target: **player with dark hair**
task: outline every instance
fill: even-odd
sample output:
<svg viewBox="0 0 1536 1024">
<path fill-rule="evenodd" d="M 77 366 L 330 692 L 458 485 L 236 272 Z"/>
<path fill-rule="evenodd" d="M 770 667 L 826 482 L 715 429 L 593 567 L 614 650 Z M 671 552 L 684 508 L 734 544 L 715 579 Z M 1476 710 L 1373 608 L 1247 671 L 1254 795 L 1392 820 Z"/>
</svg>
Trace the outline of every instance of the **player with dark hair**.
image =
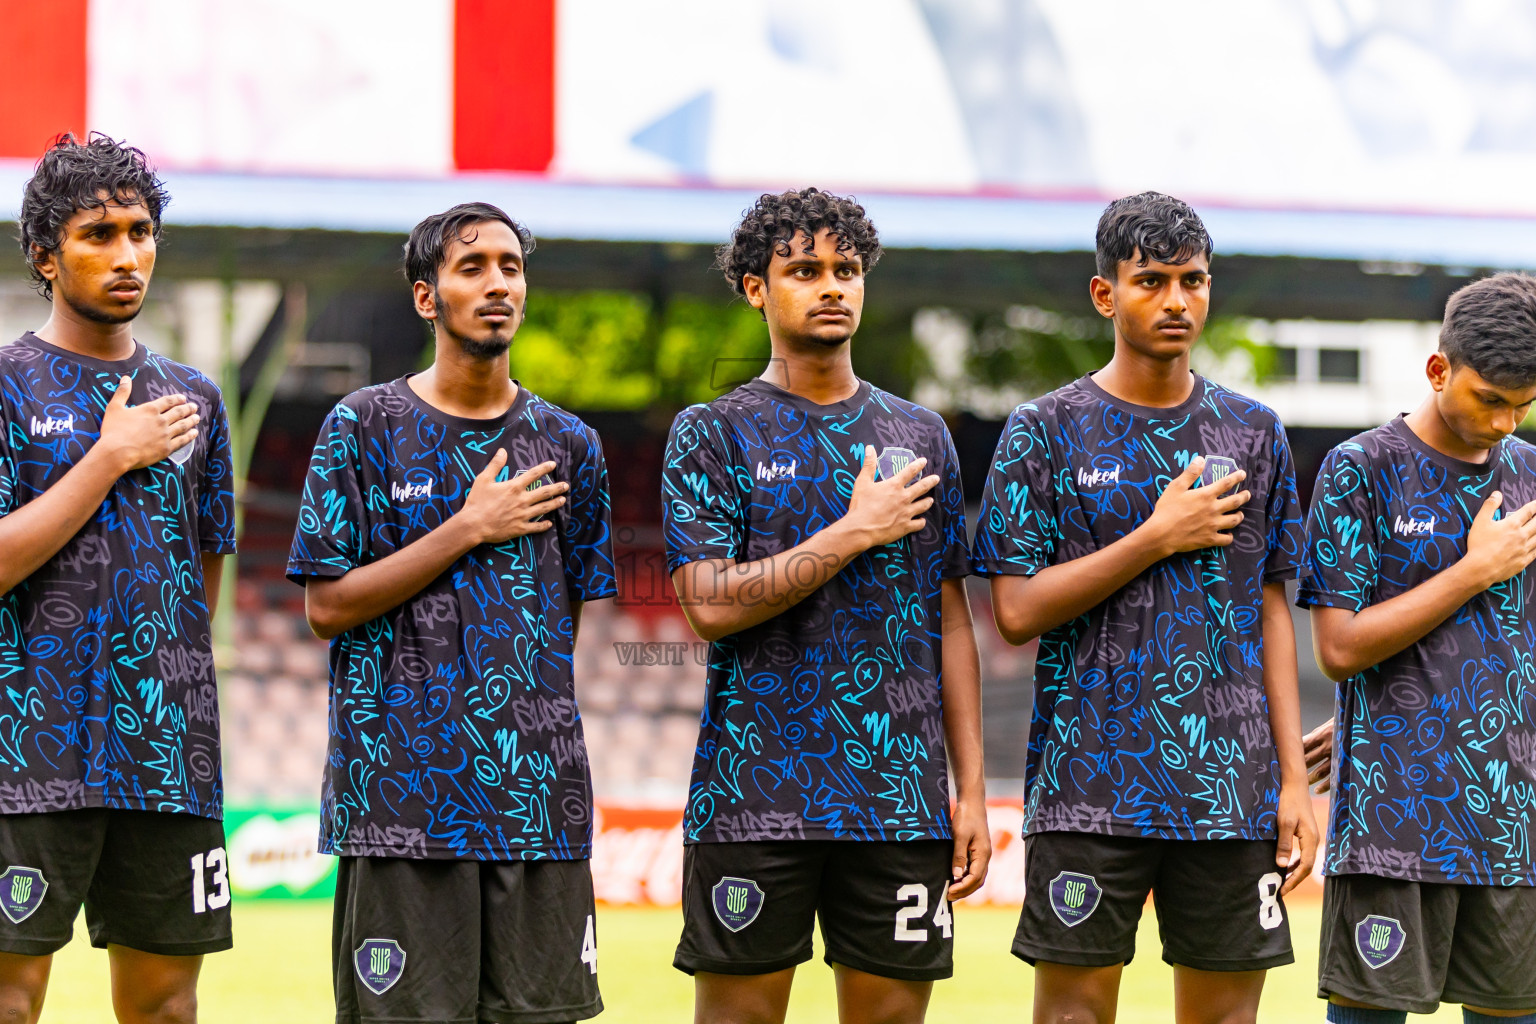
<svg viewBox="0 0 1536 1024">
<path fill-rule="evenodd" d="M 208 378 L 139 344 L 131 333 L 153 273 L 166 191 L 140 151 L 98 134 L 85 141 L 62 135 L 46 153 L 25 188 L 20 216 L 23 256 L 53 311 L 43 327 L 0 349 L 0 676 L 8 695 L 0 759 L 0 1019 L 36 1022 L 41 1012 L 53 954 L 68 942 L 83 903 L 93 945 L 109 950 L 114 1010 L 124 1024 L 194 1022 L 202 954 L 231 947 L 218 708 L 209 629 L 224 557 L 234 550 L 234 502 L 228 428 L 220 391 Z"/>
<path fill-rule="evenodd" d="M 435 359 L 427 370 L 350 394 L 328 416 L 314 451 L 287 573 L 304 586 L 307 617 L 316 634 L 331 640 L 330 740 L 322 796 L 321 851 L 341 857 L 332 930 L 337 1022 L 558 1022 L 588 1018 L 602 1011 L 596 976 L 590 772 L 574 690 L 573 653 L 582 603 L 615 595 L 607 473 L 599 438 L 587 425 L 509 378 L 508 350 L 524 316 L 531 234 L 497 207 L 473 202 L 424 219 L 411 233 L 403 259 L 418 313 L 434 329 Z"/>
<path fill-rule="evenodd" d="M 715 401 L 684 410 L 674 421 L 663 466 L 663 511 L 669 568 L 684 611 L 698 636 L 711 642 L 705 705 L 685 815 L 684 928 L 674 965 L 695 977 L 695 1020 L 763 1024 L 784 1020 L 795 967 L 812 956 L 812 929 L 819 916 L 843 1022 L 921 1022 L 934 980 L 951 975 L 953 922 L 949 904 L 981 885 L 990 855 L 981 746 L 979 661 L 964 585 L 969 568 L 960 473 L 954 446 L 942 418 L 856 378 L 849 349 L 862 312 L 865 275 L 881 254 L 875 228 L 857 203 L 810 188 L 759 198 L 718 256 L 728 281 L 767 321 L 772 357 L 763 374 Z M 951 817 L 948 753 L 958 805 Z"/>
<path fill-rule="evenodd" d="M 1190 372 L 1190 353 L 1207 320 L 1212 242 L 1194 209 L 1166 195 L 1146 193 L 1111 202 L 1099 222 L 1092 302 L 1114 324 L 1115 354 L 1104 368 L 1016 409 L 1007 422 L 989 473 L 974 547 L 976 572 L 990 576 L 998 631 L 1014 645 L 1039 637 L 1026 777 L 1026 898 L 1012 952 L 1035 966 L 1035 1021 L 1113 1021 L 1122 967 L 1133 956 L 1138 922 L 1149 891 L 1154 894 L 1165 959 L 1175 967 L 1175 1019 L 1181 1023 L 1254 1021 L 1266 970 L 1294 960 L 1281 897 L 1310 872 L 1316 840 L 1301 746 L 1294 637 L 1284 583 L 1300 570 L 1302 535 L 1291 457 L 1283 427 L 1270 409 Z"/>
<path fill-rule="evenodd" d="M 1438 351 L 1428 357 L 1426 372 L 1432 392 L 1416 409 L 1334 448 L 1324 461 L 1314 493 L 1299 604 L 1311 609 L 1315 651 L 1325 674 L 1340 684 L 1335 720 L 1307 736 L 1313 777 L 1332 776 L 1319 982 L 1329 1021 L 1345 1024 L 1403 1024 L 1407 1012 L 1432 1014 L 1440 1002 L 1462 1003 L 1467 1021 L 1536 1021 L 1536 946 L 1528 940 L 1536 913 L 1536 872 L 1529 832 L 1536 777 L 1536 575 L 1527 568 L 1536 556 L 1536 448 L 1512 436 L 1536 399 L 1536 278 L 1507 272 L 1478 281 L 1457 291 L 1448 302 Z"/>
</svg>

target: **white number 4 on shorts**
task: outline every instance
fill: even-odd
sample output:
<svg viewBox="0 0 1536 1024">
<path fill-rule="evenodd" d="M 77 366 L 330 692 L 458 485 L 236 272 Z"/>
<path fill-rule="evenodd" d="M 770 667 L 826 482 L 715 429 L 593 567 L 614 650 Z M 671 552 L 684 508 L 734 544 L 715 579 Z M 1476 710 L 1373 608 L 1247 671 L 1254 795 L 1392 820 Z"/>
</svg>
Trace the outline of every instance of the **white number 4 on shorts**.
<svg viewBox="0 0 1536 1024">
<path fill-rule="evenodd" d="M 897 900 L 903 903 L 914 900 L 913 905 L 900 907 L 896 912 L 894 940 L 905 942 L 925 942 L 931 937 L 927 926 L 913 926 L 913 922 L 922 920 L 928 909 L 928 892 L 926 886 L 918 883 L 903 885 L 897 892 Z M 943 938 L 952 938 L 952 915 L 948 898 L 948 883 L 932 918 L 933 926 L 940 928 Z"/>
<path fill-rule="evenodd" d="M 597 948 L 595 938 L 595 927 L 593 915 L 588 915 L 586 919 L 585 930 L 582 946 L 580 960 L 589 967 L 590 972 L 595 975 L 597 971 Z"/>
</svg>

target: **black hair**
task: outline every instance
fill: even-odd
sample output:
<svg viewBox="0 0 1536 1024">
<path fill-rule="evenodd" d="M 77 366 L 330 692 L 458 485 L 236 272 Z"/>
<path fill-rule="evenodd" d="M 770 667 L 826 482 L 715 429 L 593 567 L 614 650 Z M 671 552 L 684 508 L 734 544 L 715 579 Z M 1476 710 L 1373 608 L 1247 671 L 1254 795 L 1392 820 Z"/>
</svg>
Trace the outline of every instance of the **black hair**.
<svg viewBox="0 0 1536 1024">
<path fill-rule="evenodd" d="M 774 253 L 787 258 L 791 252 L 791 242 L 799 232 L 806 236 L 805 252 L 813 251 L 814 239 L 821 230 L 828 230 L 838 238 L 838 253 L 853 251 L 860 257 L 864 272 L 872 270 L 883 253 L 877 232 L 863 208 L 852 198 L 841 197 L 812 187 L 778 194 L 762 194 L 752 208 L 745 211 L 729 242 L 717 249 L 716 264 L 737 294 L 744 294 L 742 279 L 747 274 L 764 276 Z"/>
<path fill-rule="evenodd" d="M 1527 388 L 1536 383 L 1536 278 L 1524 273 L 1506 272 L 1487 277 L 1460 288 L 1449 298 L 1439 340 L 1439 348 L 1453 367 L 1466 365 L 1497 388 Z"/>
<path fill-rule="evenodd" d="M 105 208 L 110 202 L 125 205 L 141 203 L 149 210 L 157 243 L 161 238 L 162 213 L 171 198 L 142 151 L 94 131 L 83 144 L 71 132 L 58 135 L 38 162 L 24 189 L 19 219 L 19 242 L 36 288 L 45 298 L 53 299 L 52 283 L 41 275 L 37 265 L 61 246 L 64 225 L 81 210 Z"/>
<path fill-rule="evenodd" d="M 425 282 L 435 288 L 449 243 L 456 241 L 471 241 L 463 236 L 465 231 L 476 224 L 492 221 L 503 223 L 517 235 L 525 261 L 535 248 L 535 238 L 529 230 L 498 207 L 485 202 L 472 202 L 457 205 L 443 212 L 426 217 L 413 228 L 404 247 L 403 270 L 408 283 Z"/>
<path fill-rule="evenodd" d="M 1198 215 L 1187 203 L 1160 193 L 1149 191 L 1115 200 L 1106 207 L 1098 223 L 1096 235 L 1096 267 L 1098 275 L 1112 281 L 1116 278 L 1120 263 L 1136 259 L 1138 266 L 1144 266 L 1150 261 L 1180 265 L 1199 255 L 1209 259 L 1213 249 L 1211 239 Z"/>
</svg>

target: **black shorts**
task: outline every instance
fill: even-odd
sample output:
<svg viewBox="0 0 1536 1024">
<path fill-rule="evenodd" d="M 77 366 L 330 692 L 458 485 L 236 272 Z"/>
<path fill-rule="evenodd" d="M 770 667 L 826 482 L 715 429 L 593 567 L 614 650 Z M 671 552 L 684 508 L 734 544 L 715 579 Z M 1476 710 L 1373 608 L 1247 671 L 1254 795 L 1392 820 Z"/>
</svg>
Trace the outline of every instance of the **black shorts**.
<svg viewBox="0 0 1536 1024">
<path fill-rule="evenodd" d="M 596 1016 L 603 1008 L 596 977 L 595 903 L 589 861 L 469 861 L 344 857 L 340 860 L 333 920 L 333 966 L 338 1024 L 429 1022 L 436 1024 L 557 1024 Z"/>
<path fill-rule="evenodd" d="M 29 956 L 50 955 L 70 942 L 76 917 L 83 903 L 93 946 L 116 944 L 152 954 L 186 956 L 225 950 L 232 946 L 228 865 L 222 821 L 189 814 L 110 809 L 84 809 L 33 814 L 0 815 L 0 862 L 7 866 L 0 876 L 0 951 Z"/>
<path fill-rule="evenodd" d="M 915 981 L 938 980 L 952 976 L 953 924 L 948 897 L 953 846 L 949 840 L 885 841 L 799 840 L 692 844 L 685 848 L 683 894 L 684 927 L 673 965 L 682 971 L 742 975 L 769 974 L 811 959 L 814 921 L 819 916 L 827 962 L 888 978 Z"/>
<path fill-rule="evenodd" d="M 1536 1009 L 1536 945 L 1531 942 L 1532 923 L 1536 921 L 1536 888 L 1423 883 L 1356 874 L 1326 877 L 1319 960 L 1319 996 L 1336 995 L 1371 1005 L 1418 1014 L 1433 1013 L 1441 1001 L 1502 1010 Z"/>
<path fill-rule="evenodd" d="M 1089 967 L 1129 963 L 1134 956 L 1136 929 L 1149 892 L 1153 894 L 1166 963 L 1207 971 L 1261 971 L 1294 962 L 1288 923 L 1278 892 L 1284 879 L 1275 863 L 1276 843 L 1235 839 L 1186 841 L 1049 831 L 1026 837 L 1026 896 L 1012 951 L 1020 959 Z"/>
</svg>

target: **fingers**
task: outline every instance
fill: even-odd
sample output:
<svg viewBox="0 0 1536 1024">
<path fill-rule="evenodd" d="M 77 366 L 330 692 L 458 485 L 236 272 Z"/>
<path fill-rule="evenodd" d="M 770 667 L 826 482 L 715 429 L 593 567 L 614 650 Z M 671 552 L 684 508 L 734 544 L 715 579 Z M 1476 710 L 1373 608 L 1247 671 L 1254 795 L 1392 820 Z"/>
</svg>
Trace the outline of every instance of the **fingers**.
<svg viewBox="0 0 1536 1024">
<path fill-rule="evenodd" d="M 1529 523 L 1536 515 L 1536 499 L 1517 509 L 1511 516 L 1515 521 L 1523 525 Z"/>
<path fill-rule="evenodd" d="M 108 405 L 121 408 L 126 407 L 132 392 L 132 378 L 126 375 L 120 377 L 118 384 Z"/>
<path fill-rule="evenodd" d="M 1291 866 L 1293 858 L 1292 840 L 1296 830 L 1297 822 L 1295 818 L 1282 814 L 1278 826 L 1278 836 L 1275 857 L 1275 863 L 1283 869 L 1287 869 Z"/>
<path fill-rule="evenodd" d="M 1318 839 L 1314 828 L 1297 823 L 1294 830 L 1296 841 L 1296 848 L 1291 864 L 1281 866 L 1290 868 L 1280 892 L 1281 897 L 1288 894 L 1310 875 L 1314 866 Z"/>
<path fill-rule="evenodd" d="M 1245 490 L 1219 499 L 1216 506 L 1218 511 L 1224 513 L 1229 513 L 1241 508 L 1247 504 L 1251 497 L 1251 492 Z"/>
<path fill-rule="evenodd" d="M 546 461 L 522 472 L 512 479 L 511 483 L 516 487 L 526 488 L 532 485 L 541 477 L 553 471 L 556 467 L 556 463 L 552 461 Z"/>
<path fill-rule="evenodd" d="M 171 406 L 168 411 L 164 411 L 160 414 L 167 424 L 174 429 L 184 429 L 190 418 L 190 425 L 194 426 L 201 420 L 196 406 L 189 402 L 185 402 L 179 405 Z"/>
<path fill-rule="evenodd" d="M 494 480 L 506 464 L 507 456 L 505 449 L 498 449 L 486 467 L 475 478 L 477 483 L 483 480 L 488 482 Z"/>
<path fill-rule="evenodd" d="M 1502 504 L 1503 498 L 1501 491 L 1495 490 L 1485 500 L 1474 518 L 1474 521 L 1491 521 L 1494 513 Z"/>
<path fill-rule="evenodd" d="M 178 451 L 194 442 L 198 435 L 198 431 L 193 427 L 189 427 L 184 431 L 173 436 L 171 444 L 170 452 Z"/>
<path fill-rule="evenodd" d="M 1204 486 L 1203 490 L 1216 494 L 1220 494 L 1231 489 L 1246 478 L 1246 471 L 1239 470 Z"/>
<path fill-rule="evenodd" d="M 856 482 L 873 482 L 877 457 L 874 446 L 866 445 L 864 451 L 862 462 Z"/>
<path fill-rule="evenodd" d="M 567 498 L 562 495 L 541 501 L 529 507 L 528 512 L 531 519 L 546 513 L 555 511 L 561 507 L 567 502 Z"/>
<path fill-rule="evenodd" d="M 187 399 L 185 395 L 179 394 L 172 394 L 163 396 L 145 404 L 144 407 L 156 413 L 162 414 L 175 409 L 179 406 L 190 406 L 195 413 L 196 409 Z"/>
<path fill-rule="evenodd" d="M 913 497 L 926 493 L 934 488 L 940 481 L 940 477 L 936 475 L 930 475 L 919 480 L 911 486 L 907 493 Z"/>
<path fill-rule="evenodd" d="M 952 867 L 952 879 L 948 892 L 949 901 L 960 900 L 976 892 L 985 880 L 990 849 L 978 849 L 971 834 L 956 834 Z"/>
<path fill-rule="evenodd" d="M 927 462 L 927 458 L 918 458 L 895 475 L 892 479 L 903 487 L 910 485 L 916 480 Z M 937 483 L 937 477 L 931 478 Z M 869 447 L 869 451 L 874 450 Z"/>
</svg>

